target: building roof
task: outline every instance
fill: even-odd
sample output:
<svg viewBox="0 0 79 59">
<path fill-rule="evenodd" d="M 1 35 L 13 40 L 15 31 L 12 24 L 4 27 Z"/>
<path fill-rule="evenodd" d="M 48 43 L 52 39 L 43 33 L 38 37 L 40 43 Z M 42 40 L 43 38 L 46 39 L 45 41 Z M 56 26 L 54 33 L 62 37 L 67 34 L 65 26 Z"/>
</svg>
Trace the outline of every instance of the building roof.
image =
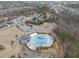
<svg viewBox="0 0 79 59">
<path fill-rule="evenodd" d="M 32 22 L 36 22 L 43 21 L 47 19 L 47 16 L 45 15 L 41 15 L 37 16 L 36 15 L 33 19 L 32 17 Z"/>
</svg>

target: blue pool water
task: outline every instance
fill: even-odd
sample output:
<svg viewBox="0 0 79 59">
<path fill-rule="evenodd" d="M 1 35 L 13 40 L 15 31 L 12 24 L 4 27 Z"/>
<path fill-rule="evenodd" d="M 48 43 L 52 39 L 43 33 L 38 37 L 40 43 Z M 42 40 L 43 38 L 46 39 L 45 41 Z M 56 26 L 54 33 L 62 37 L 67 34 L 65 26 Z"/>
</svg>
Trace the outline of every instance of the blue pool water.
<svg viewBox="0 0 79 59">
<path fill-rule="evenodd" d="M 37 35 L 34 37 L 32 38 L 35 39 L 36 44 L 46 44 L 47 40 L 51 38 L 49 36 L 41 35 Z"/>
<path fill-rule="evenodd" d="M 42 44 L 46 41 L 45 37 L 41 36 L 36 36 L 36 43 L 38 44 Z"/>
</svg>

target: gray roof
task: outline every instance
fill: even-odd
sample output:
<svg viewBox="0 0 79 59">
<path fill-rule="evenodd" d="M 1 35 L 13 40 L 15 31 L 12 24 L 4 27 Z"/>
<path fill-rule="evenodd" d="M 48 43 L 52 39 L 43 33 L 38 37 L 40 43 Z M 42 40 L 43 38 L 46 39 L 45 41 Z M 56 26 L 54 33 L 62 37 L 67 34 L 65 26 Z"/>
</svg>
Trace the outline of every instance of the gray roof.
<svg viewBox="0 0 79 59">
<path fill-rule="evenodd" d="M 41 16 L 34 17 L 32 20 L 32 22 L 37 22 L 46 20 L 47 16 L 45 15 L 39 15 Z"/>
<path fill-rule="evenodd" d="M 25 44 L 29 41 L 30 37 L 25 35 L 22 35 L 17 39 L 21 41 L 21 43 Z"/>
</svg>

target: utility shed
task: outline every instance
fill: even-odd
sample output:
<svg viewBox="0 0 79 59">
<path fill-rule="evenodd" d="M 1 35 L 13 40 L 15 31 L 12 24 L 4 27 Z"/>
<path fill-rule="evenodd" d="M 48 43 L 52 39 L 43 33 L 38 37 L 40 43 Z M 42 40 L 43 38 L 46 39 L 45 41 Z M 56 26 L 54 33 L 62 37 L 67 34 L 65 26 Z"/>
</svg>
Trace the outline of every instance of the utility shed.
<svg viewBox="0 0 79 59">
<path fill-rule="evenodd" d="M 30 38 L 31 37 L 24 35 L 20 35 L 22 36 L 18 37 L 18 39 L 21 43 L 26 44 L 27 44 Z"/>
</svg>

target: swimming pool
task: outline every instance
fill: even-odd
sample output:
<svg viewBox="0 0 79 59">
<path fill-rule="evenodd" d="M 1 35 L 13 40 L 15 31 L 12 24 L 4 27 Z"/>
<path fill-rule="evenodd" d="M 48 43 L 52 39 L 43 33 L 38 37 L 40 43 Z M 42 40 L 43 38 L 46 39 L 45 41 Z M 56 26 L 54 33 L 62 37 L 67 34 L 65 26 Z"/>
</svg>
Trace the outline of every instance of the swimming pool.
<svg viewBox="0 0 79 59">
<path fill-rule="evenodd" d="M 27 46 L 33 50 L 36 50 L 37 47 L 49 47 L 53 44 L 54 40 L 54 37 L 49 36 L 51 35 L 45 34 L 37 34 L 32 36 L 31 37 L 31 38 L 27 45 Z"/>
</svg>

